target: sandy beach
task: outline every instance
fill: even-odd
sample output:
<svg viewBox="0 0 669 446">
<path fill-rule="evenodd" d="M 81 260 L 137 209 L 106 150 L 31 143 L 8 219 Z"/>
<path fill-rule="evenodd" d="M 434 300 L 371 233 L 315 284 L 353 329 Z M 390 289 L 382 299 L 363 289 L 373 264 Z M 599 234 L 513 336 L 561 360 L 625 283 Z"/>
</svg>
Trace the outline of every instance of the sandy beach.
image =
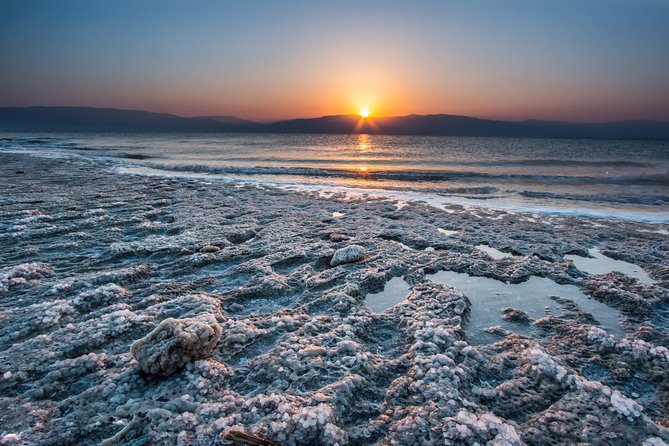
<svg viewBox="0 0 669 446">
<path fill-rule="evenodd" d="M 225 434 L 242 431 L 279 445 L 562 444 L 665 444 L 669 439 L 669 225 L 552 215 L 536 215 L 453 205 L 438 209 L 423 203 L 288 191 L 274 188 L 210 180 L 121 174 L 82 159 L 67 160 L 3 153 L 0 162 L 0 445 L 127 444 L 231 445 Z"/>
</svg>

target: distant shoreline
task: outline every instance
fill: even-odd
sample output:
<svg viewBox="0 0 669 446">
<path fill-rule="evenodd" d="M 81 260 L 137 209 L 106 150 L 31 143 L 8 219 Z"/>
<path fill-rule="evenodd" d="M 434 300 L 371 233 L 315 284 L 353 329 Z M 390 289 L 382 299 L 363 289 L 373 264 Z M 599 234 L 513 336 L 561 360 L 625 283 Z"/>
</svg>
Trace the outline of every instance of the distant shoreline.
<svg viewBox="0 0 669 446">
<path fill-rule="evenodd" d="M 168 114 L 134 110 L 82 107 L 0 107 L 0 132 L 117 133 L 234 133 L 297 134 L 370 134 L 404 136 L 498 137 L 515 138 L 584 139 L 649 140 L 669 140 L 669 122 L 636 120 L 598 123 L 579 123 L 530 120 L 522 121 L 504 121 L 443 114 L 360 118 L 355 115 L 342 115 L 286 120 L 269 123 L 259 123 L 230 116 L 220 117 L 184 117 Z"/>
</svg>

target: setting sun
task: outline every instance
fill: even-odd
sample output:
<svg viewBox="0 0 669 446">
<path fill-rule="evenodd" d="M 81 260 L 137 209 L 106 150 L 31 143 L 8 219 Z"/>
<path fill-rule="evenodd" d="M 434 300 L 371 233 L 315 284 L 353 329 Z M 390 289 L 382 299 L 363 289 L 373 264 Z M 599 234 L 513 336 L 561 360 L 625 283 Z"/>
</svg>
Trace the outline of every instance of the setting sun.
<svg viewBox="0 0 669 446">
<path fill-rule="evenodd" d="M 361 118 L 368 118 L 370 113 L 368 108 L 366 107 L 359 109 L 359 114 Z"/>
</svg>

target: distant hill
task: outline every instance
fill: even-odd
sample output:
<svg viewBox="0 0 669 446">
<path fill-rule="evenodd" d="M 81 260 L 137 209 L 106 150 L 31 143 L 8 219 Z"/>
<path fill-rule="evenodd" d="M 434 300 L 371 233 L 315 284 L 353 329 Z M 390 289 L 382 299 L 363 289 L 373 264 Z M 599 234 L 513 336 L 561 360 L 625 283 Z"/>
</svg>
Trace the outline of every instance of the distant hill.
<svg viewBox="0 0 669 446">
<path fill-rule="evenodd" d="M 669 123 L 654 121 L 628 121 L 588 124 L 545 121 L 523 121 L 519 122 L 483 119 L 456 115 L 436 114 L 434 115 L 415 115 L 373 118 L 362 120 L 356 115 L 325 116 L 320 118 L 287 120 L 264 125 L 254 130 L 283 133 L 359 133 L 405 135 L 466 136 L 491 137 L 525 137 L 623 139 L 669 139 Z"/>
<path fill-rule="evenodd" d="M 525 126 L 511 122 L 488 120 L 462 116 L 444 115 L 415 115 L 361 119 L 356 115 L 339 115 L 308 119 L 297 119 L 277 122 L 265 125 L 263 130 L 281 133 L 360 133 L 406 135 L 478 136 L 534 136 L 534 130 Z"/>
<path fill-rule="evenodd" d="M 0 131 L 52 131 L 85 132 L 245 132 L 272 133 L 331 133 L 344 134 L 359 133 L 380 134 L 501 137 L 590 138 L 626 139 L 669 139 L 669 123 L 654 121 L 626 121 L 588 124 L 532 120 L 522 121 L 504 121 L 443 114 L 398 116 L 361 119 L 356 115 L 339 115 L 314 118 L 285 120 L 266 124 L 253 122 L 230 116 L 204 116 L 188 118 L 167 114 L 142 111 L 81 107 L 0 107 Z"/>
<path fill-rule="evenodd" d="M 224 131 L 227 126 L 214 120 L 197 118 L 185 118 L 168 114 L 141 111 L 83 107 L 6 107 L 0 109 L 0 131 L 29 131 L 96 132 L 209 132 Z"/>
<path fill-rule="evenodd" d="M 257 122 L 236 117 L 234 116 L 225 115 L 221 116 L 198 116 L 194 119 L 203 119 L 216 121 L 227 125 L 236 126 L 253 125 L 258 124 Z"/>
</svg>

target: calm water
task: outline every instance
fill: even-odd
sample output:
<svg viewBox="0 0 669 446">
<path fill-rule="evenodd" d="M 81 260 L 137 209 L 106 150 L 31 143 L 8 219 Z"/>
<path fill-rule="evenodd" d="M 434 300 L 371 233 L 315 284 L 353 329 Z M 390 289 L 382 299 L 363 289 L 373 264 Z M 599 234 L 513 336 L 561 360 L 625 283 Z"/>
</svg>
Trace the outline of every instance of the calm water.
<svg viewBox="0 0 669 446">
<path fill-rule="evenodd" d="M 453 203 L 546 213 L 555 212 L 580 215 L 609 216 L 656 221 L 669 221 L 669 141 L 635 141 L 436 137 L 357 135 L 277 135 L 269 134 L 143 135 L 48 134 L 34 135 L 0 134 L 0 151 L 27 151 L 52 156 L 78 156 L 92 158 L 126 171 L 171 175 L 202 176 L 218 179 L 266 183 L 301 189 L 341 190 L 386 194 L 402 199 L 423 199 L 431 203 Z"/>
</svg>

